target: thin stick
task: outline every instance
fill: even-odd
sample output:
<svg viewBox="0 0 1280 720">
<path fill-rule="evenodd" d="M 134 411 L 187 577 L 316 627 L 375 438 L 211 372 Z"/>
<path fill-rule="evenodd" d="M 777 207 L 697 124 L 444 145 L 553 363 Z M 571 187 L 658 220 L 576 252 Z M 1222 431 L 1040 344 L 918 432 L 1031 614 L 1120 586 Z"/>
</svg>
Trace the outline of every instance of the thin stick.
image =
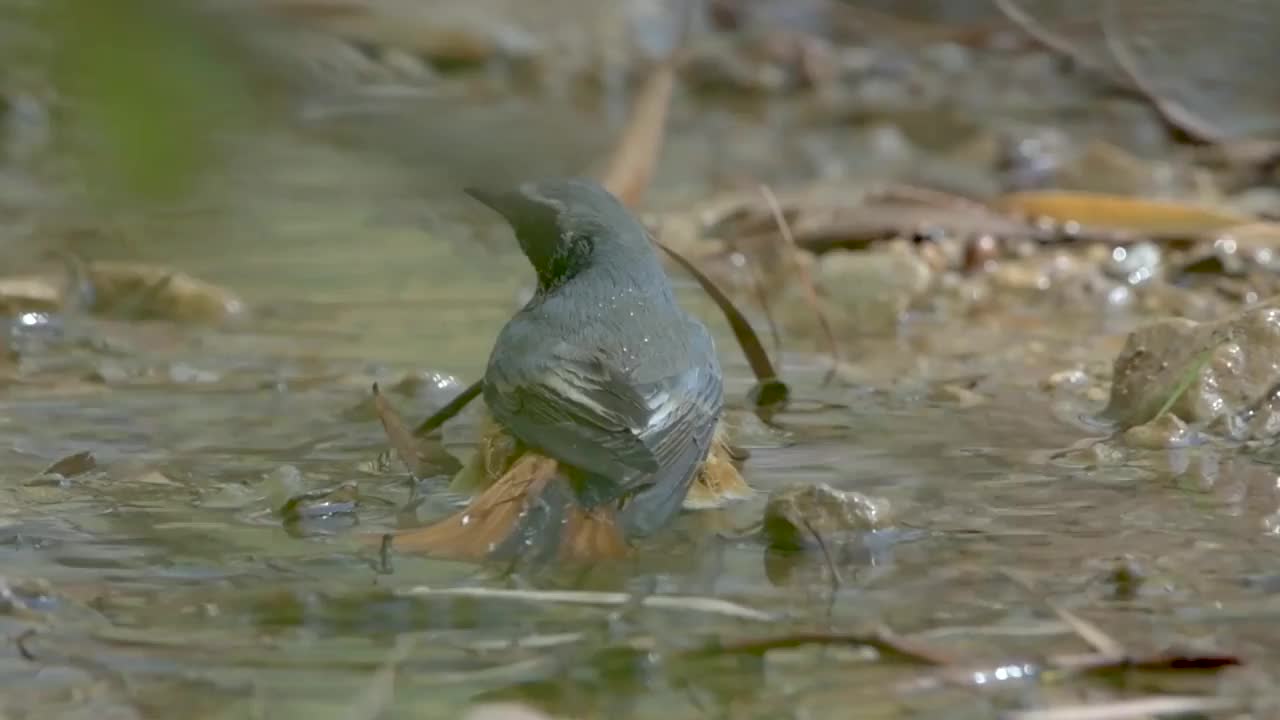
<svg viewBox="0 0 1280 720">
<path fill-rule="evenodd" d="M 672 249 L 655 238 L 650 239 L 688 272 L 715 303 L 725 317 L 743 352 L 760 388 L 757 403 L 761 405 L 782 404 L 789 398 L 789 390 L 779 377 L 757 335 L 747 319 L 725 294 L 694 264 Z"/>
<path fill-rule="evenodd" d="M 1127 653 L 1122 645 L 1096 625 L 1080 617 L 1052 601 L 1045 599 L 1046 604 L 1065 622 L 1070 625 L 1075 633 L 1098 653 L 1105 656 L 1119 658 L 1125 657 Z"/>
<path fill-rule="evenodd" d="M 781 358 L 783 354 L 782 338 L 772 313 L 764 286 L 764 280 L 759 271 L 759 265 L 744 254 L 740 254 L 749 266 L 753 289 L 756 295 L 770 333 L 775 357 Z"/>
<path fill-rule="evenodd" d="M 413 433 L 416 437 L 422 437 L 432 432 L 457 415 L 468 404 L 480 394 L 483 388 L 483 380 L 477 380 L 453 398 L 450 402 L 420 423 Z"/>
<path fill-rule="evenodd" d="M 789 649 L 810 645 L 862 645 L 874 648 L 883 655 L 923 665 L 942 666 L 954 664 L 953 660 L 919 643 L 905 639 L 884 628 L 879 628 L 865 633 L 846 633 L 803 632 L 776 637 L 719 643 L 690 653 L 695 654 L 760 654 L 779 649 Z"/>
<path fill-rule="evenodd" d="M 624 593 L 585 591 L 559 591 L 513 590 L 476 587 L 441 588 L 418 586 L 399 591 L 400 596 L 445 596 L 564 604 L 591 605 L 616 607 L 637 603 L 636 595 Z M 682 610 L 762 622 L 774 622 L 777 618 L 773 615 L 721 599 L 693 596 L 651 595 L 640 597 L 638 605 L 652 609 Z"/>
<path fill-rule="evenodd" d="M 832 365 L 822 383 L 825 386 L 833 380 L 840 363 L 840 357 L 836 339 L 830 323 L 821 307 L 812 276 L 804 265 L 799 260 L 799 250 L 788 222 L 775 195 L 767 185 L 760 185 L 760 191 L 767 204 L 782 237 L 789 249 L 790 256 L 800 278 L 806 301 L 817 317 L 832 360 Z"/>
<path fill-rule="evenodd" d="M 1168 695 L 1087 705 L 1077 705 L 1037 710 L 1017 711 L 1006 714 L 1004 720 L 1124 720 L 1157 716 L 1236 709 L 1241 704 L 1236 699 L 1228 698 Z"/>
</svg>

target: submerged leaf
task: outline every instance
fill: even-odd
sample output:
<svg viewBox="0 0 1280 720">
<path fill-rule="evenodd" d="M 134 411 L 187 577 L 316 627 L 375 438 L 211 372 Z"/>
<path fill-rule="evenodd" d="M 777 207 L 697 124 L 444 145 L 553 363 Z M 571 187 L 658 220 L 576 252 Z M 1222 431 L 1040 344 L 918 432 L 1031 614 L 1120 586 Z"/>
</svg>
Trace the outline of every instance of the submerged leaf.
<svg viewBox="0 0 1280 720">
<path fill-rule="evenodd" d="M 50 465 L 42 471 L 42 475 L 56 474 L 67 478 L 86 473 L 97 467 L 96 457 L 89 451 L 82 451 L 62 458 Z"/>
</svg>

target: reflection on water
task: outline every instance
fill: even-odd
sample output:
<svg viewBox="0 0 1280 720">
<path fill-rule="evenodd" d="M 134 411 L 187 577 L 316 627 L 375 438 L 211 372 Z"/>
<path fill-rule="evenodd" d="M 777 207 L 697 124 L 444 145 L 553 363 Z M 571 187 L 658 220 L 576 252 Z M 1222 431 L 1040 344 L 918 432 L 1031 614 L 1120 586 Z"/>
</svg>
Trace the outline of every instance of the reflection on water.
<svg viewBox="0 0 1280 720">
<path fill-rule="evenodd" d="M 280 160 L 252 186 L 225 190 L 203 208 L 124 224 L 120 243 L 94 252 L 167 262 L 244 294 L 256 311 L 220 330 L 69 318 L 60 335 L 30 343 L 27 379 L 0 390 L 4 633 L 36 632 L 2 657 L 5 708 L 127 717 L 166 716 L 178 708 L 195 717 L 372 717 L 389 702 L 396 717 L 450 716 L 477 698 L 524 698 L 579 716 L 847 717 L 855 703 L 862 717 L 980 717 L 1029 699 L 1029 685 L 1012 679 L 978 696 L 922 680 L 921 668 L 870 660 L 857 649 L 797 649 L 760 656 L 690 654 L 703 643 L 764 635 L 790 626 L 847 628 L 882 623 L 983 663 L 1084 649 L 1023 582 L 1075 609 L 1137 648 L 1193 641 L 1274 660 L 1280 637 L 1265 617 L 1280 570 L 1274 557 L 1278 471 L 1211 444 L 1171 451 L 1125 450 L 1079 418 L 1098 408 L 1080 401 L 1063 411 L 1036 383 L 1065 364 L 1100 356 L 1089 320 L 1064 318 L 1052 328 L 997 329 L 1007 352 L 984 352 L 979 328 L 946 331 L 923 323 L 896 341 L 859 347 L 866 383 L 820 389 L 823 367 L 799 356 L 790 367 L 801 400 L 780 432 L 748 431 L 750 481 L 764 493 L 795 482 L 821 482 L 886 498 L 898 519 L 895 528 L 843 541 L 825 557 L 768 555 L 751 531 L 763 499 L 717 514 L 690 517 L 620 566 L 537 582 L 562 588 L 718 596 L 783 618 L 770 624 L 699 610 L 525 602 L 507 599 L 412 594 L 415 585 L 521 587 L 496 571 L 396 556 L 388 573 L 364 535 L 440 516 L 457 504 L 435 477 L 415 505 L 399 467 L 377 468 L 385 440 L 366 403 L 372 381 L 390 386 L 409 372 L 441 371 L 468 383 L 480 373 L 493 337 L 532 279 L 508 235 L 454 192 L 408 195 L 388 169 L 365 157 L 297 140 L 270 141 Z M 297 530 L 276 515 L 282 490 L 326 490 L 351 482 L 360 490 L 354 518 Z M 735 405 L 748 387 L 745 365 L 712 307 L 684 282 L 680 291 L 717 332 Z M 421 417 L 448 397 L 430 384 L 390 396 L 407 417 Z M 56 459 L 88 449 L 98 466 L 68 478 L 40 475 Z M 394 701 L 386 693 L 387 661 L 398 657 Z M 448 435 L 456 452 L 468 449 L 465 427 Z"/>
</svg>

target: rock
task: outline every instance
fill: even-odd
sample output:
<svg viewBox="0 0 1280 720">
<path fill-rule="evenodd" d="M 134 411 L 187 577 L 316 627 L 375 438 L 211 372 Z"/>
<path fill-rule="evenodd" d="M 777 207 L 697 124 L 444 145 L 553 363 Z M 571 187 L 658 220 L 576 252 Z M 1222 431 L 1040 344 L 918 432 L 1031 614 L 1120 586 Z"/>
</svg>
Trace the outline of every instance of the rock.
<svg viewBox="0 0 1280 720">
<path fill-rule="evenodd" d="M 890 507 L 886 500 L 867 496 L 857 492 L 837 490 L 826 484 L 806 485 L 783 487 L 770 495 L 764 513 L 763 531 L 771 547 L 786 550 L 798 550 L 813 546 L 818 542 L 816 536 L 826 542 L 830 537 L 871 531 L 885 527 L 889 523 Z"/>
<path fill-rule="evenodd" d="M 62 301 L 61 288 L 55 283 L 44 278 L 34 277 L 0 277 L 0 316 L 18 314 L 24 312 L 50 312 L 60 309 Z"/>
<path fill-rule="evenodd" d="M 293 498 L 304 493 L 306 484 L 305 480 L 300 470 L 292 465 L 282 465 L 265 476 L 262 486 L 262 490 L 272 508 L 282 512 L 285 505 Z"/>
<path fill-rule="evenodd" d="M 1059 371 L 1052 374 L 1042 381 L 1041 388 L 1047 391 L 1053 391 L 1061 389 L 1072 390 L 1078 390 L 1086 388 L 1089 383 L 1089 375 L 1081 368 L 1072 368 Z"/>
<path fill-rule="evenodd" d="M 1123 440 L 1130 447 L 1150 449 L 1164 449 L 1182 447 L 1192 444 L 1196 438 L 1195 432 L 1188 428 L 1187 424 L 1173 414 L 1166 413 L 1146 423 L 1130 428 L 1123 433 Z"/>
<path fill-rule="evenodd" d="M 91 263 L 88 268 L 90 282 L 96 296 L 95 311 L 128 309 L 131 314 L 177 321 L 219 323 L 243 315 L 247 310 L 245 303 L 231 291 L 165 266 L 106 261 Z"/>
<path fill-rule="evenodd" d="M 904 312 L 930 287 L 933 274 L 929 266 L 910 249 L 900 244 L 887 249 L 862 252 L 834 252 L 823 255 L 816 264 L 816 280 L 832 313 L 833 321 L 861 334 L 889 334 L 895 331 Z M 784 299 L 789 304 L 803 303 L 801 288 L 793 288 Z M 795 313 L 807 312 L 796 307 Z"/>
<path fill-rule="evenodd" d="M 1097 580 L 1110 599 L 1117 601 L 1131 601 L 1139 597 L 1150 584 L 1151 573 L 1142 561 L 1130 555 L 1125 555 L 1101 561 L 1103 566 L 1097 574 Z"/>
<path fill-rule="evenodd" d="M 128 315 L 160 318 L 177 321 L 218 323 L 243 315 L 248 308 L 237 295 L 226 289 L 165 266 L 120 262 L 93 262 L 85 267 L 88 300 L 95 312 L 126 311 Z M 0 316 L 28 312 L 53 312 L 62 308 L 70 293 L 68 281 L 39 276 L 13 276 L 0 278 Z"/>
<path fill-rule="evenodd" d="M 1042 294 L 1056 287 L 1064 286 L 1071 282 L 1078 283 L 1095 272 L 1093 265 L 1086 260 L 1066 252 L 1036 254 L 1029 257 L 1003 261 L 990 276 L 990 282 L 995 290 L 1014 293 Z"/>
<path fill-rule="evenodd" d="M 1149 325 L 1131 333 L 1115 362 L 1109 403 L 1104 414 L 1127 429 L 1150 421 L 1173 396 L 1177 396 L 1168 410 L 1187 423 L 1206 423 L 1254 413 L 1280 381 L 1280 366 L 1274 359 L 1280 356 L 1280 298 L 1274 298 L 1218 322 L 1199 322 L 1183 319 L 1171 319 Z"/>
<path fill-rule="evenodd" d="M 1109 276 L 1135 286 L 1143 284 L 1155 278 L 1159 272 L 1162 259 L 1161 249 L 1152 242 L 1141 242 L 1128 247 L 1118 246 L 1112 249 L 1111 255 L 1102 266 L 1103 271 Z"/>
<path fill-rule="evenodd" d="M 1004 175 L 1006 183 L 1013 189 L 1024 189 L 1052 186 L 1056 176 L 1074 149 L 1071 138 L 1058 127 L 1038 127 L 1028 131 L 997 138 L 998 168 Z"/>
<path fill-rule="evenodd" d="M 294 536 L 304 536 L 330 533 L 348 528 L 358 522 L 356 515 L 359 505 L 358 486 L 353 482 L 348 482 L 336 487 L 302 493 L 289 498 L 279 510 L 285 531 Z"/>
<path fill-rule="evenodd" d="M 279 511 L 286 520 L 302 520 L 327 517 L 335 515 L 353 513 L 358 506 L 358 486 L 354 483 L 346 483 L 333 488 L 302 493 L 289 499 Z"/>
</svg>

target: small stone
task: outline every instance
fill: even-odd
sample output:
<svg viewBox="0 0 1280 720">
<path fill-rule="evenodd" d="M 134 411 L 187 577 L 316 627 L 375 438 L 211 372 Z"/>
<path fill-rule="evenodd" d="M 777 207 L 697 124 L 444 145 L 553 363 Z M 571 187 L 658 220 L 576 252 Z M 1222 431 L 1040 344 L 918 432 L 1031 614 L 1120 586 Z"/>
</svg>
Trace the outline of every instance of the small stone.
<svg viewBox="0 0 1280 720">
<path fill-rule="evenodd" d="M 1006 262 L 996 267 L 991 274 L 991 281 L 993 286 L 1002 290 L 1025 292 L 1041 292 L 1049 289 L 1052 285 L 1052 279 L 1049 274 L 1039 262 L 1022 260 Z"/>
<path fill-rule="evenodd" d="M 1149 572 L 1137 559 L 1129 555 L 1124 555 L 1114 560 L 1101 579 L 1104 585 L 1109 588 L 1112 599 L 1124 601 L 1136 599 L 1149 577 Z"/>
<path fill-rule="evenodd" d="M 1089 380 L 1088 376 L 1082 369 L 1075 368 L 1056 372 L 1043 381 L 1042 386 L 1044 390 L 1077 389 L 1085 387 Z"/>
<path fill-rule="evenodd" d="M 972 55 L 970 50 L 962 45 L 948 42 L 924 47 L 921 52 L 925 59 L 944 72 L 952 74 L 961 74 L 971 69 L 972 63 Z"/>
<path fill-rule="evenodd" d="M 1123 281 L 1132 286 L 1142 285 L 1156 277 L 1159 272 L 1163 254 L 1158 246 L 1150 242 L 1141 242 L 1128 247 L 1118 246 L 1112 249 L 1110 256 L 1102 265 L 1103 271 L 1109 276 Z"/>
<path fill-rule="evenodd" d="M 159 486 L 179 486 L 177 483 L 158 471 L 152 470 L 136 476 L 129 479 L 129 482 Z"/>
<path fill-rule="evenodd" d="M 1225 416 L 1238 415 L 1257 407 L 1280 381 L 1280 366 L 1273 361 L 1280 353 L 1280 300 L 1272 300 L 1216 322 L 1199 322 L 1178 318 L 1153 323 L 1131 333 L 1115 362 L 1109 403 L 1105 413 L 1126 428 L 1146 422 L 1176 395 L 1170 411 L 1191 424 L 1208 424 Z"/>
<path fill-rule="evenodd" d="M 1270 535 L 1280 535 L 1280 510 L 1264 517 L 1261 522 L 1264 533 Z"/>
<path fill-rule="evenodd" d="M 305 481 L 301 472 L 297 467 L 290 465 L 284 465 L 277 468 L 266 476 L 263 485 L 263 490 L 273 508 L 281 508 L 292 498 L 303 492 L 305 488 Z"/>
<path fill-rule="evenodd" d="M 832 536 L 867 532 L 885 527 L 890 520 L 890 507 L 887 500 L 867 496 L 856 492 L 838 490 L 824 483 L 814 485 L 789 486 L 775 491 L 768 500 L 764 513 L 763 529 L 771 547 L 789 550 L 797 550 L 812 546 L 821 538 L 824 542 Z"/>
<path fill-rule="evenodd" d="M 335 488 L 311 492 L 305 492 L 290 498 L 280 509 L 280 513 L 286 521 L 300 521 L 321 519 L 339 515 L 351 515 L 358 506 L 358 488 L 355 483 L 346 483 Z"/>
<path fill-rule="evenodd" d="M 182 384 L 200 384 L 217 382 L 220 378 L 217 373 L 200 369 L 185 363 L 178 362 L 169 367 L 169 377 L 172 382 Z"/>
<path fill-rule="evenodd" d="M 930 267 L 909 248 L 894 246 L 886 250 L 863 252 L 834 252 L 823 255 L 817 265 L 817 279 L 825 298 L 829 302 L 837 317 L 845 319 L 847 325 L 861 333 L 891 333 L 896 329 L 903 314 L 915 299 L 920 296 L 930 287 L 933 277 Z M 797 313 L 813 314 L 810 310 L 796 308 Z"/>
<path fill-rule="evenodd" d="M 1085 393 L 1085 399 L 1094 403 L 1102 403 L 1108 400 L 1109 395 L 1107 390 L 1105 387 L 1097 386 L 1090 386 Z"/>
<path fill-rule="evenodd" d="M 1165 413 L 1144 424 L 1130 428 L 1123 433 L 1124 442 L 1130 447 L 1150 449 L 1164 449 L 1182 447 L 1192 444 L 1195 440 L 1195 433 L 1178 417 L 1170 413 Z"/>
</svg>

